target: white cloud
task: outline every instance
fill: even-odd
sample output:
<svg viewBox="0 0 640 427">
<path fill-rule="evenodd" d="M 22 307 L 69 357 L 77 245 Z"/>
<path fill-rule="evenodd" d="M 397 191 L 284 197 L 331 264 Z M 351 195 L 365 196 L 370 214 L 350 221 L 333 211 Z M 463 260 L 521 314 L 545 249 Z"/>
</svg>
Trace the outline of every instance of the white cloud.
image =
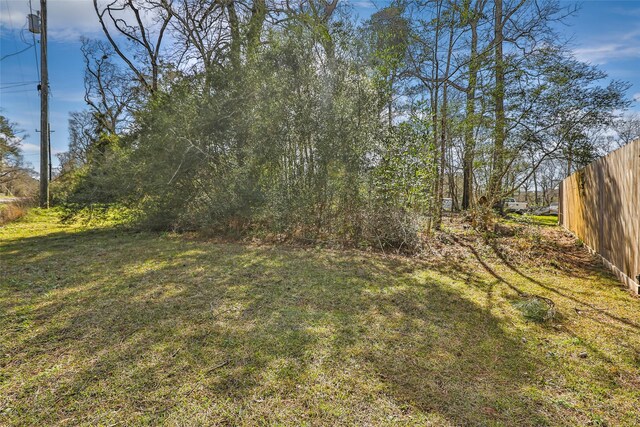
<svg viewBox="0 0 640 427">
<path fill-rule="evenodd" d="M 95 36 L 101 33 L 101 29 L 93 7 L 92 0 L 49 0 L 47 4 L 48 20 L 48 36 L 51 41 L 78 41 L 80 36 Z M 27 16 L 30 12 L 28 0 L 21 1 L 11 0 L 2 3 L 0 18 L 0 31 L 4 32 L 13 30 L 18 31 L 24 30 L 25 36 L 29 36 L 27 29 Z M 32 0 L 33 14 L 41 7 L 38 0 Z"/>
<path fill-rule="evenodd" d="M 619 43 L 611 43 L 598 45 L 592 47 L 575 49 L 574 53 L 577 58 L 582 61 L 598 64 L 604 64 L 613 60 L 635 58 L 640 58 L 640 45 L 631 45 Z"/>
<path fill-rule="evenodd" d="M 632 98 L 633 98 L 634 101 L 640 102 L 640 92 L 633 94 Z"/>
<path fill-rule="evenodd" d="M 372 0 L 361 0 L 359 1 L 350 1 L 349 3 L 355 7 L 366 9 L 369 8 L 374 8 L 376 7 Z"/>
<path fill-rule="evenodd" d="M 39 144 L 27 143 L 22 142 L 21 145 L 22 153 L 24 157 L 33 157 L 39 155 L 40 151 L 40 147 Z M 53 156 L 64 152 L 66 151 L 55 147 L 52 147 L 51 152 Z"/>
<path fill-rule="evenodd" d="M 22 142 L 21 145 L 22 149 L 25 154 L 29 154 L 38 153 L 40 152 L 40 147 L 38 144 L 28 143 Z"/>
<path fill-rule="evenodd" d="M 72 40 L 77 41 L 81 35 L 85 35 L 89 36 L 101 33 L 99 22 L 92 5 L 92 2 L 87 0 L 52 0 L 48 6 L 50 38 L 60 40 Z"/>
<path fill-rule="evenodd" d="M 620 60 L 636 58 L 640 58 L 640 26 L 622 33 L 614 34 L 603 39 L 584 42 L 588 46 L 575 49 L 574 54 L 579 60 L 596 64 L 604 64 L 616 60 Z"/>
</svg>

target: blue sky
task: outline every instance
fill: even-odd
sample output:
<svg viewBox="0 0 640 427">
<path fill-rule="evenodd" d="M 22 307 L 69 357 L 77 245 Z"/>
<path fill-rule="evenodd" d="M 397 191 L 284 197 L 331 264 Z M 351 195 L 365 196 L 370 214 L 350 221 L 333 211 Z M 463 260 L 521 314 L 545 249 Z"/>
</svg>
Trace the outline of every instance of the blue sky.
<svg viewBox="0 0 640 427">
<path fill-rule="evenodd" d="M 629 81 L 633 85 L 628 94 L 630 98 L 640 99 L 640 0 L 612 1 L 591 0 L 582 2 L 577 16 L 569 19 L 566 25 L 559 26 L 559 31 L 571 39 L 571 47 L 578 58 L 598 65 L 613 78 Z M 50 112 L 52 150 L 54 154 L 66 151 L 68 142 L 68 113 L 84 109 L 83 63 L 79 40 L 81 36 L 100 37 L 99 26 L 90 0 L 49 0 L 49 69 L 51 93 Z M 39 95 L 36 89 L 38 77 L 33 48 L 0 61 L 0 112 L 18 125 L 26 134 L 23 143 L 24 160 L 37 168 L 39 156 L 39 134 L 35 132 L 39 125 Z M 26 30 L 26 16 L 29 12 L 29 0 L 0 0 L 0 57 L 22 50 L 32 42 L 31 34 Z M 363 0 L 352 2 L 360 16 L 366 16 L 385 2 Z M 33 8 L 39 9 L 39 0 L 32 0 Z M 640 101 L 631 108 L 640 111 Z M 54 158 L 54 167 L 58 164 Z"/>
</svg>

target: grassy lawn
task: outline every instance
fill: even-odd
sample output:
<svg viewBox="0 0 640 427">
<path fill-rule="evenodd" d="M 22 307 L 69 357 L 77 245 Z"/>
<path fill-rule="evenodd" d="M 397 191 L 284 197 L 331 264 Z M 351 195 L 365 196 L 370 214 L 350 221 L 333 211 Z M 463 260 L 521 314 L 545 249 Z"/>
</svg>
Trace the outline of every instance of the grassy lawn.
<svg viewBox="0 0 640 427">
<path fill-rule="evenodd" d="M 558 226 L 558 215 L 537 215 L 527 214 L 523 215 L 517 214 L 509 214 L 507 219 L 516 223 L 521 223 L 537 225 L 544 226 L 550 226 L 554 227 Z"/>
<path fill-rule="evenodd" d="M 35 210 L 25 218 L 0 229 L 0 425 L 433 425 L 437 426 L 482 425 L 538 426 L 545 425 L 640 425 L 640 299 L 630 296 L 605 269 L 557 228 L 519 223 L 514 237 L 501 237 L 488 241 L 476 233 L 455 228 L 433 240 L 432 252 L 419 259 L 351 251 L 228 243 L 189 236 L 60 224 L 56 215 Z M 555 319 L 543 324 L 527 321 L 517 307 L 524 292 L 552 299 L 557 312 Z"/>
<path fill-rule="evenodd" d="M 558 224 L 558 216 L 556 215 L 527 215 L 527 218 L 534 223 L 539 225 L 552 226 L 557 226 Z"/>
</svg>

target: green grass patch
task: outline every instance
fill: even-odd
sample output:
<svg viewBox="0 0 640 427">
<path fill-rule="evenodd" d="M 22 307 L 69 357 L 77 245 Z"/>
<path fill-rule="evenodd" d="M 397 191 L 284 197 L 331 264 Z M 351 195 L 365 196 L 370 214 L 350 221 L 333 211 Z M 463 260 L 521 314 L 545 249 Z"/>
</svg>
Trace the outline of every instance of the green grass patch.
<svg viewBox="0 0 640 427">
<path fill-rule="evenodd" d="M 557 230 L 544 228 L 538 243 L 519 235 L 487 243 L 483 237 L 467 231 L 440 248 L 444 255 L 422 260 L 364 252 L 222 243 L 188 235 L 142 232 L 76 222 L 61 223 L 60 212 L 33 210 L 24 218 L 0 229 L 0 425 L 445 425 L 640 425 L 640 301 L 630 295 L 585 251 Z M 552 299 L 558 315 L 541 324 L 528 321 L 512 303 L 524 294 Z M 539 254 L 534 245 L 547 245 Z"/>
<path fill-rule="evenodd" d="M 546 226 L 553 227 L 558 226 L 558 215 L 537 215 L 525 214 L 523 215 L 511 213 L 507 215 L 507 222 L 510 222 L 526 224 L 541 226 Z"/>
<path fill-rule="evenodd" d="M 548 226 L 558 226 L 558 215 L 526 215 L 526 218 L 530 220 L 533 224 L 537 225 Z"/>
</svg>

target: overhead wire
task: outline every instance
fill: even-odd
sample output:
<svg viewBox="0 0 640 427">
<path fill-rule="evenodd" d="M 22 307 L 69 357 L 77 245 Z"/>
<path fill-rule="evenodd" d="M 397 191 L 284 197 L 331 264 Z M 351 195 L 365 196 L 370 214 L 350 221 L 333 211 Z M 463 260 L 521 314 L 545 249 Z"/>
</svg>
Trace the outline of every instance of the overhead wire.
<svg viewBox="0 0 640 427">
<path fill-rule="evenodd" d="M 3 59 L 16 55 L 18 55 L 15 52 L 22 52 L 27 49 L 19 50 L 18 46 L 18 42 L 16 38 L 14 29 L 16 28 L 13 23 L 12 15 L 11 10 L 10 4 L 8 0 L 5 0 L 7 14 L 6 14 L 9 22 L 10 28 L 10 33 L 12 37 L 14 46 L 15 53 L 4 56 Z M 20 72 L 20 78 L 22 83 L 24 83 L 24 71 L 22 66 L 22 62 L 20 56 L 17 56 L 18 65 Z"/>
<path fill-rule="evenodd" d="M 29 82 L 24 82 L 16 83 L 18 82 L 12 83 L 3 83 L 0 87 L 0 89 L 9 89 L 22 86 L 30 86 L 36 83 L 39 83 L 36 81 L 27 81 Z"/>
<path fill-rule="evenodd" d="M 0 61 L 4 60 L 8 58 L 19 54 L 24 52 L 32 47 L 31 45 L 30 45 L 25 48 L 19 51 L 8 54 L 1 57 L 0 56 Z"/>
<path fill-rule="evenodd" d="M 40 88 L 41 81 L 40 76 L 40 63 L 38 53 L 38 43 L 34 32 L 27 28 L 28 22 L 19 30 L 14 25 L 11 15 L 11 9 L 9 0 L 5 0 L 6 9 L 15 51 L 9 54 L 0 57 L 0 61 L 16 56 L 18 61 L 18 65 L 20 74 L 20 82 L 0 82 L 0 90 L 2 90 L 2 94 L 33 93 L 33 89 L 28 89 L 25 87 L 38 83 L 38 92 Z M 23 53 L 33 47 L 34 53 L 36 76 L 36 81 L 26 81 L 23 66 L 19 54 Z M 28 102 L 31 104 L 32 108 L 28 110 L 28 114 L 33 122 L 36 123 L 33 116 L 36 109 L 33 97 L 27 96 Z M 18 30 L 22 43 L 27 44 L 27 47 L 20 49 L 18 46 L 18 41 L 15 34 Z M 31 34 L 31 43 L 26 40 L 24 32 L 28 30 Z M 33 11 L 32 0 L 28 0 L 30 14 L 33 15 Z M 53 94 L 51 89 L 48 90 L 51 97 Z"/>
<path fill-rule="evenodd" d="M 35 46 L 38 44 L 36 44 L 35 33 L 31 32 L 33 42 L 34 50 L 34 54 L 35 58 L 36 68 L 38 79 L 39 81 L 40 77 L 40 74 L 38 58 L 37 49 Z M 29 0 L 29 6 L 30 14 L 33 14 L 32 4 L 32 0 Z"/>
<path fill-rule="evenodd" d="M 20 93 L 33 92 L 33 89 L 28 89 L 10 90 L 6 90 L 2 89 L 2 93 L 5 94 L 11 94 Z"/>
<path fill-rule="evenodd" d="M 4 55 L 6 58 L 15 56 L 17 62 L 20 82 L 0 82 L 0 86 L 3 95 L 7 94 L 29 93 L 33 94 L 35 87 L 31 88 L 25 88 L 26 86 L 33 85 L 40 83 L 39 66 L 37 54 L 35 35 L 32 35 L 33 44 L 29 44 L 24 38 L 25 24 L 20 31 L 13 23 L 11 7 L 9 0 L 5 0 L 6 14 L 10 29 L 10 33 L 13 40 L 15 54 Z M 22 62 L 21 57 L 18 53 L 23 53 L 33 46 L 35 55 L 37 75 L 35 81 L 25 79 L 26 76 Z M 28 108 L 26 113 L 32 123 L 37 123 L 34 114 L 37 109 L 33 96 L 25 96 L 28 104 L 32 107 Z M 16 34 L 19 30 L 21 41 L 29 46 L 25 49 L 19 50 Z M 30 11 L 32 12 L 31 4 L 31 0 L 29 0 Z M 25 140 L 29 138 L 27 133 Z"/>
</svg>

